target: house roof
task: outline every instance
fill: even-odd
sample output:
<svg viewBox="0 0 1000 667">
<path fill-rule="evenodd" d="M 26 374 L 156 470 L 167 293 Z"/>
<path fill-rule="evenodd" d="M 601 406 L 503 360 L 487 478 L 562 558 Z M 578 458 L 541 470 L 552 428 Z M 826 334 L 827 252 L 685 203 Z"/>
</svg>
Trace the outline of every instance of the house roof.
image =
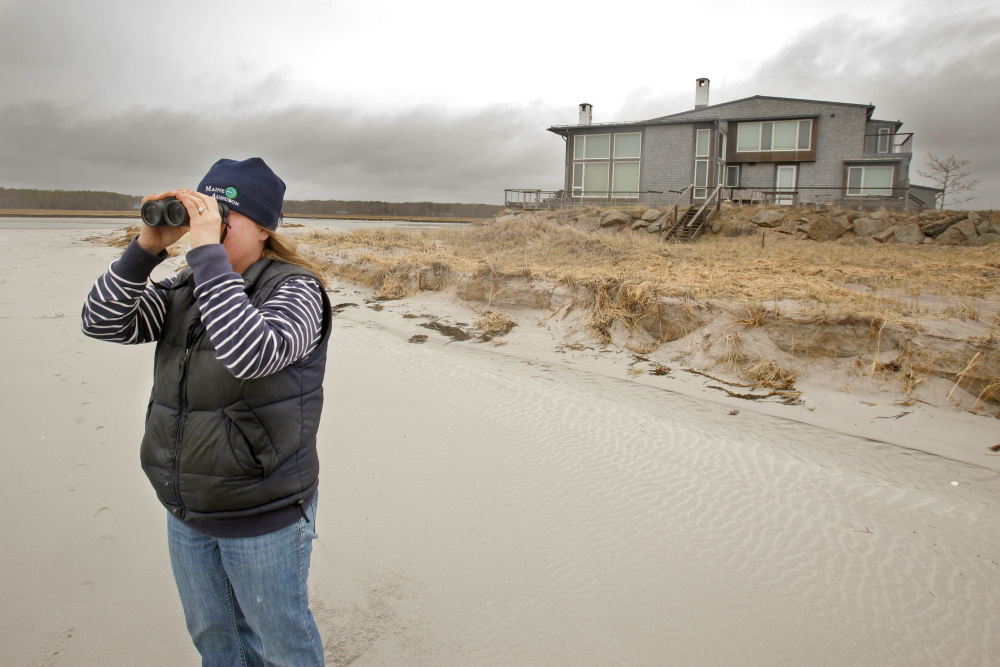
<svg viewBox="0 0 1000 667">
<path fill-rule="evenodd" d="M 682 124 L 704 121 L 727 120 L 714 115 L 710 117 L 705 117 L 703 112 L 756 100 L 792 101 L 837 106 L 843 106 L 865 108 L 867 116 L 870 119 L 875 108 L 872 104 L 845 103 L 828 101 L 758 95 L 754 96 L 680 112 L 643 121 L 615 122 L 586 125 L 566 125 L 549 127 L 548 131 L 565 136 L 573 129 L 596 127 L 630 127 L 649 125 Z M 798 114 L 793 116 L 781 116 L 780 118 L 798 118 L 815 116 Z M 779 118 L 778 116 L 765 116 L 765 118 Z"/>
</svg>

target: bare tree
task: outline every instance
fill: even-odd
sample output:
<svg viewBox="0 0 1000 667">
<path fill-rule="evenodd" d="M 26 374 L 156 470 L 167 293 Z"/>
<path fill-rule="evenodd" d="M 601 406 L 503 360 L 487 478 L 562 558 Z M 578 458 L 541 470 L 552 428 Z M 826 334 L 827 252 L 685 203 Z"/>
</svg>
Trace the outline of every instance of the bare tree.
<svg viewBox="0 0 1000 667">
<path fill-rule="evenodd" d="M 961 196 L 963 193 L 972 192 L 981 181 L 977 179 L 967 180 L 972 172 L 963 170 L 971 161 L 958 159 L 953 155 L 943 158 L 928 152 L 926 160 L 928 171 L 916 171 L 919 175 L 932 180 L 942 191 L 938 208 L 944 209 L 947 199 L 951 199 L 950 204 L 960 204 L 978 198 L 974 196 Z"/>
</svg>

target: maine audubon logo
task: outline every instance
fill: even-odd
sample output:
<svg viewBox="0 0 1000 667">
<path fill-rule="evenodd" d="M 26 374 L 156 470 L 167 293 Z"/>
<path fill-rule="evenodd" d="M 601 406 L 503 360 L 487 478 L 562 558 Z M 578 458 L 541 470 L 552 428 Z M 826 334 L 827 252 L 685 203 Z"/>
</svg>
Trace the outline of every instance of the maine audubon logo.
<svg viewBox="0 0 1000 667">
<path fill-rule="evenodd" d="M 231 186 L 224 189 L 220 187 L 208 185 L 209 186 L 205 186 L 205 194 L 211 194 L 216 199 L 232 205 L 238 208 L 240 203 L 234 199 L 238 196 L 238 192 L 236 188 Z"/>
</svg>

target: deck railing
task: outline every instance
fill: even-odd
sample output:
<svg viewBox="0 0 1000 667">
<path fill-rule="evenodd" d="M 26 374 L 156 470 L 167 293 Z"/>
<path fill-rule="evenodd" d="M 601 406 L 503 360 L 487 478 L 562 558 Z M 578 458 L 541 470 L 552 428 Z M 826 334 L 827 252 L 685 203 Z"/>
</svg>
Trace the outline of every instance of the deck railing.
<svg viewBox="0 0 1000 667">
<path fill-rule="evenodd" d="M 505 206 L 509 208 L 536 209 L 544 209 L 592 205 L 603 206 L 641 204 L 655 206 L 667 205 L 678 191 L 578 191 L 571 195 L 565 190 L 552 191 L 536 189 L 505 189 Z"/>
<path fill-rule="evenodd" d="M 870 188 L 862 189 L 857 193 L 851 194 L 843 187 L 798 187 L 794 189 L 771 189 L 742 187 L 736 188 L 722 188 L 721 198 L 737 205 L 757 205 L 780 204 L 795 206 L 812 206 L 817 208 L 834 207 L 862 210 L 892 209 L 896 210 L 921 208 L 921 202 L 909 196 L 909 182 L 904 180 L 890 188 Z"/>
<path fill-rule="evenodd" d="M 820 208 L 834 206 L 842 208 L 865 210 L 892 209 L 896 210 L 921 208 L 923 203 L 909 195 L 909 181 L 903 180 L 891 187 L 859 189 L 857 193 L 851 193 L 843 186 L 813 186 L 790 189 L 742 187 L 723 187 L 719 189 L 719 200 L 738 205 L 770 205 L 809 206 Z M 570 197 L 565 190 L 550 191 L 537 189 L 505 189 L 505 206 L 509 208 L 534 209 L 546 209 L 594 205 L 599 206 L 617 206 L 640 204 L 655 207 L 670 206 L 685 202 L 700 206 L 705 200 L 692 198 L 692 186 L 684 190 L 625 192 L 583 192 Z"/>
<path fill-rule="evenodd" d="M 864 142 L 864 151 L 865 155 L 881 155 L 904 154 L 912 153 L 912 133 L 892 133 L 894 134 L 882 133 L 884 134 L 865 135 Z"/>
</svg>

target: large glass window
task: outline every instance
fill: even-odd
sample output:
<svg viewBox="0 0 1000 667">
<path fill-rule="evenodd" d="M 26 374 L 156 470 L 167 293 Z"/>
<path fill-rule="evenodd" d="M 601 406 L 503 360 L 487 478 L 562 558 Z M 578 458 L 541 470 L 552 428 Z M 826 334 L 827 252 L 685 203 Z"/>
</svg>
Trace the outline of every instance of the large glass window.
<svg viewBox="0 0 1000 667">
<path fill-rule="evenodd" d="M 889 128 L 880 128 L 878 131 L 878 137 L 877 152 L 881 153 L 885 153 L 889 152 Z"/>
<path fill-rule="evenodd" d="M 808 119 L 798 121 L 798 150 L 809 150 L 811 145 L 812 127 L 812 120 Z"/>
<path fill-rule="evenodd" d="M 693 197 L 696 199 L 703 199 L 707 197 L 708 173 L 709 160 L 695 160 L 694 186 Z"/>
<path fill-rule="evenodd" d="M 637 198 L 639 187 L 639 162 L 614 162 L 612 193 L 612 197 L 620 197 Z"/>
<path fill-rule="evenodd" d="M 612 134 L 585 134 L 575 136 L 573 145 L 572 192 L 574 197 L 607 197 L 610 189 L 616 196 L 638 198 L 641 148 L 642 132 L 627 132 Z"/>
<path fill-rule="evenodd" d="M 739 172 L 740 170 L 739 165 L 731 165 L 726 167 L 726 178 L 725 187 L 739 187 Z"/>
<path fill-rule="evenodd" d="M 602 134 L 600 135 L 577 135 L 574 139 L 574 159 L 608 159 L 610 156 L 610 134 Z"/>
<path fill-rule="evenodd" d="M 710 130 L 706 129 L 700 129 L 696 131 L 696 151 L 695 153 L 696 157 L 708 157 L 709 155 Z"/>
<path fill-rule="evenodd" d="M 573 196 L 584 197 L 607 197 L 609 178 L 609 162 L 596 162 L 594 163 L 574 163 L 573 168 Z"/>
<path fill-rule="evenodd" d="M 809 150 L 811 145 L 812 122 L 809 118 L 801 120 L 748 122 L 738 124 L 737 145 L 737 151 L 747 152 L 774 151 Z"/>
<path fill-rule="evenodd" d="M 740 123 L 738 127 L 737 144 L 737 151 L 760 151 L 760 139 L 761 123 L 757 122 Z"/>
<path fill-rule="evenodd" d="M 639 158 L 641 149 L 641 133 L 618 133 L 614 135 L 614 159 L 627 158 Z"/>
<path fill-rule="evenodd" d="M 892 194 L 893 166 L 860 166 L 848 168 L 848 183 L 847 194 L 858 196 L 877 195 L 888 196 Z"/>
</svg>

